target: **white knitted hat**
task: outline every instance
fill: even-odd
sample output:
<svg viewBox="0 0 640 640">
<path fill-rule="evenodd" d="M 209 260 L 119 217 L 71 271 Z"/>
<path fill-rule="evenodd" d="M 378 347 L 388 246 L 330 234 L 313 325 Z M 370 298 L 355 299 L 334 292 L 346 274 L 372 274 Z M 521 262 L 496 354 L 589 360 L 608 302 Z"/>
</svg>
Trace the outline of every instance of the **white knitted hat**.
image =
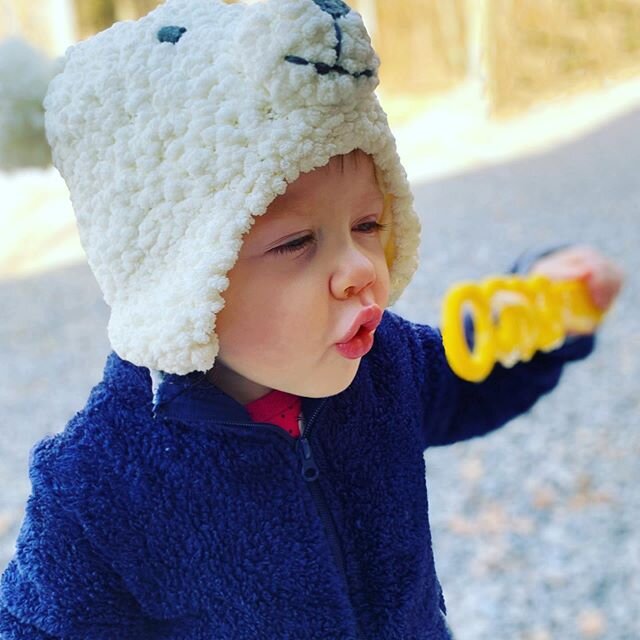
<svg viewBox="0 0 640 640">
<path fill-rule="evenodd" d="M 375 95 L 379 62 L 359 14 L 340 0 L 267 0 L 253 4 L 226 4 L 219 0 L 170 0 L 138 21 L 124 21 L 66 50 L 63 71 L 52 79 L 44 101 L 46 133 L 54 162 L 69 187 L 83 248 L 111 312 L 108 328 L 110 343 L 120 357 L 150 369 L 180 374 L 211 369 L 219 349 L 215 328 L 216 314 L 224 305 L 222 294 L 228 285 L 227 274 L 237 260 L 244 233 L 298 174 L 326 165 L 331 157 L 359 149 L 372 156 L 383 191 L 390 195 L 392 223 L 386 254 L 390 269 L 390 301 L 393 305 L 416 271 L 420 229 L 409 186 L 385 115 Z"/>
</svg>

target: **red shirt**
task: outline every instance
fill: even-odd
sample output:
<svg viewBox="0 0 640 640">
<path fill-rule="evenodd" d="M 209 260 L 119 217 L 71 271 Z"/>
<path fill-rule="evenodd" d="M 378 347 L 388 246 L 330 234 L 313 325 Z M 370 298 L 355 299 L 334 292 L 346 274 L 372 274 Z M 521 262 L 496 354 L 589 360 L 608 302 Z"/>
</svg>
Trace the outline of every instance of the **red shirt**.
<svg viewBox="0 0 640 640">
<path fill-rule="evenodd" d="M 300 432 L 298 422 L 298 417 L 301 412 L 301 401 L 299 396 L 277 390 L 273 390 L 265 395 L 245 405 L 245 406 L 254 422 L 265 422 L 274 424 L 286 430 L 293 437 L 300 437 Z"/>
</svg>

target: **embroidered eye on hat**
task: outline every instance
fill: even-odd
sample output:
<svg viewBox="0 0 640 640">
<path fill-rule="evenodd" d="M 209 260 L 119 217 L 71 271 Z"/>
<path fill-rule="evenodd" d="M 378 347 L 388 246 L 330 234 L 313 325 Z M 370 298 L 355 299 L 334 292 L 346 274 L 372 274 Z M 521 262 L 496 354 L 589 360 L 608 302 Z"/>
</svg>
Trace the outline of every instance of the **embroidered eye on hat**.
<svg viewBox="0 0 640 640">
<path fill-rule="evenodd" d="M 379 63 L 360 15 L 341 0 L 269 0 L 248 4 L 228 4 L 218 0 L 168 0 L 140 20 L 121 22 L 68 48 L 44 98 L 46 136 L 51 147 L 53 162 L 68 185 L 83 248 L 110 311 L 108 336 L 115 353 L 136 365 L 175 374 L 210 370 L 220 349 L 214 327 L 244 235 L 255 220 L 301 173 L 326 165 L 332 157 L 359 149 L 373 157 L 378 179 L 390 203 L 391 228 L 385 249 L 390 272 L 390 305 L 397 300 L 416 270 L 420 228 L 407 179 L 386 116 L 376 96 Z"/>
</svg>

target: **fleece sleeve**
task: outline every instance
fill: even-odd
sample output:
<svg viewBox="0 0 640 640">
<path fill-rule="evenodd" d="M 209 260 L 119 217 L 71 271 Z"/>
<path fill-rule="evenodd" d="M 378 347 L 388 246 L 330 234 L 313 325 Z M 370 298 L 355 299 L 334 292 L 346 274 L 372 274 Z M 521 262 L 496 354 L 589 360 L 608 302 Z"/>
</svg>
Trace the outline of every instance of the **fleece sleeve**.
<svg viewBox="0 0 640 640">
<path fill-rule="evenodd" d="M 537 352 L 530 361 L 518 363 L 509 369 L 497 363 L 490 375 L 481 383 L 472 383 L 459 378 L 451 369 L 446 359 L 440 330 L 421 325 L 413 325 L 414 338 L 421 345 L 417 348 L 424 353 L 424 363 L 427 371 L 421 396 L 423 405 L 424 443 L 425 447 L 450 444 L 485 434 L 500 427 L 515 417 L 528 411 L 540 398 L 555 388 L 567 363 L 585 358 L 595 349 L 595 334 L 570 337 L 558 348 L 550 352 Z M 526 251 L 508 272 L 513 273 L 527 273 L 537 258 L 566 246 L 562 245 L 540 252 Z M 468 340 L 473 344 L 473 328 L 471 322 L 466 322 Z"/>
<path fill-rule="evenodd" d="M 32 449 L 30 468 L 32 491 L 28 499 L 22 526 L 17 539 L 15 555 L 6 568 L 0 582 L 0 636 L 1 640 L 89 639 L 93 640 L 110 639 L 156 638 L 156 623 L 145 618 L 137 602 L 125 589 L 120 578 L 95 551 L 88 542 L 81 526 L 67 506 L 63 506 L 52 485 L 56 481 L 44 475 L 38 462 L 39 446 L 46 447 L 46 439 Z"/>
</svg>

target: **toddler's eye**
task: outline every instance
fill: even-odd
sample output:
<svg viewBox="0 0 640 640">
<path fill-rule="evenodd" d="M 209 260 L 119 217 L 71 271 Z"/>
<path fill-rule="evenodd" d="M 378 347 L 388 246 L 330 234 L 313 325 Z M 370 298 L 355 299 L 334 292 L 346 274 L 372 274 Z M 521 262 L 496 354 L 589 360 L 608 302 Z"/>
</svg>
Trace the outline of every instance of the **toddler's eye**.
<svg viewBox="0 0 640 640">
<path fill-rule="evenodd" d="M 306 246 L 309 242 L 313 241 L 311 236 L 307 236 L 297 239 L 290 243 L 272 249 L 273 252 L 277 254 L 281 254 L 298 251 L 300 249 Z"/>
<path fill-rule="evenodd" d="M 276 247 L 270 251 L 276 254 L 282 254 L 295 252 L 301 250 L 314 240 L 312 236 L 306 236 L 295 240 L 290 243 Z M 373 232 L 377 232 L 387 228 L 388 225 L 379 223 L 376 221 L 370 221 L 361 224 L 356 228 L 361 229 L 362 233 L 370 234 Z M 361 228 L 365 226 L 365 230 Z"/>
<path fill-rule="evenodd" d="M 363 227 L 368 227 L 368 231 L 380 231 L 386 229 L 388 225 L 379 223 L 376 221 L 371 221 L 369 222 L 365 222 L 358 226 Z"/>
</svg>

